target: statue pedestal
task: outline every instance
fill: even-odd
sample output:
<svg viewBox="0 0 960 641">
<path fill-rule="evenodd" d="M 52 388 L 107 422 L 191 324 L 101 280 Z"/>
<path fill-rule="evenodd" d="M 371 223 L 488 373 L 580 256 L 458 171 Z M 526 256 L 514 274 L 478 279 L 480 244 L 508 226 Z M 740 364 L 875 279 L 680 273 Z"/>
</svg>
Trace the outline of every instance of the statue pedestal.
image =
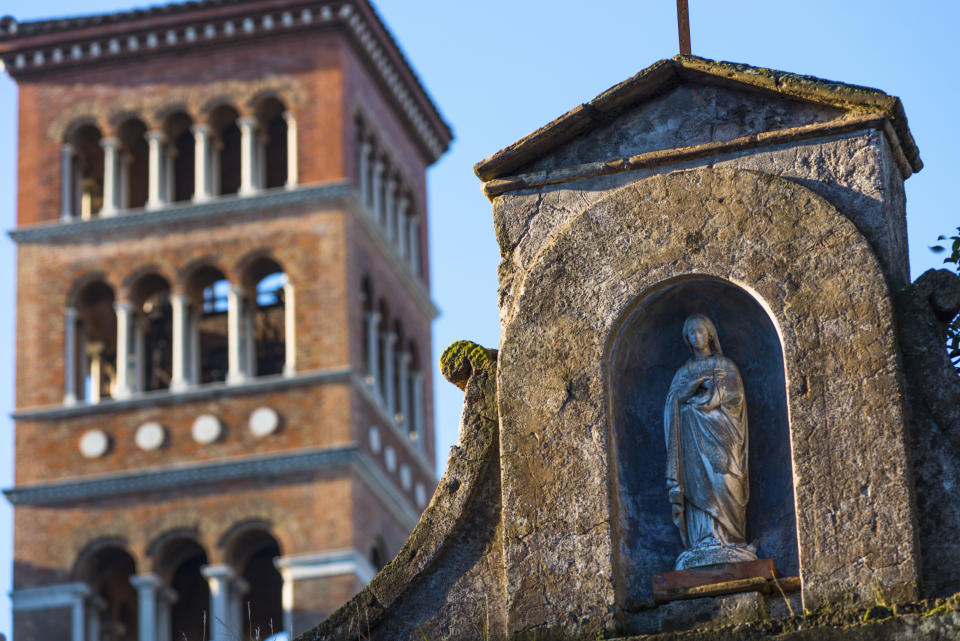
<svg viewBox="0 0 960 641">
<path fill-rule="evenodd" d="M 700 598 L 740 592 L 757 592 L 768 593 L 776 582 L 785 592 L 799 588 L 799 581 L 796 577 L 777 581 L 781 576 L 772 559 L 758 560 L 700 567 L 654 574 L 652 578 L 654 599 L 658 604 L 676 600 Z"/>
</svg>

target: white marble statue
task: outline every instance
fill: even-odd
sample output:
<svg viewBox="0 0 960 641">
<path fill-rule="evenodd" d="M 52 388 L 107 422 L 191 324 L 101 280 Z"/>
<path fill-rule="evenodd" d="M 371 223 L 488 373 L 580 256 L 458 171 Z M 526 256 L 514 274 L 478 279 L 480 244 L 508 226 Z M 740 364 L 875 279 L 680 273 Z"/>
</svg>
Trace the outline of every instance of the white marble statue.
<svg viewBox="0 0 960 641">
<path fill-rule="evenodd" d="M 683 339 L 691 351 L 691 357 L 676 373 L 669 388 L 664 415 L 667 454 L 666 479 L 673 520 L 679 529 L 684 549 L 676 561 L 675 570 L 756 559 L 755 548 L 745 543 L 745 516 L 749 493 L 747 452 L 748 432 L 746 405 L 741 377 L 735 363 L 723 356 L 714 324 L 702 313 L 687 317 L 683 327 Z"/>
</svg>

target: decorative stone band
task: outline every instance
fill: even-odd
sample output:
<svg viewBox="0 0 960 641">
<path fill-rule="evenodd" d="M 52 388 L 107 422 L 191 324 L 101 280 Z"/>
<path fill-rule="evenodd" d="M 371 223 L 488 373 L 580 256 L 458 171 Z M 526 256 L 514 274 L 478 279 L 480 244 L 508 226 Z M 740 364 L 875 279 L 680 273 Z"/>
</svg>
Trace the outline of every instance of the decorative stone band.
<svg viewBox="0 0 960 641">
<path fill-rule="evenodd" d="M 363 554 L 355 549 L 341 549 L 321 553 L 285 556 L 274 559 L 274 564 L 281 573 L 285 581 L 294 581 L 312 579 L 349 574 L 355 575 L 362 583 L 368 584 L 378 572 Z"/>
<path fill-rule="evenodd" d="M 113 216 L 87 219 L 61 219 L 51 223 L 13 229 L 7 232 L 17 244 L 74 241 L 99 238 L 104 234 L 120 230 L 130 230 L 150 226 L 162 226 L 166 229 L 178 229 L 178 224 L 202 220 L 214 221 L 218 218 L 234 218 L 237 213 L 258 213 L 268 208 L 302 204 L 339 204 L 349 210 L 353 216 L 361 222 L 374 239 L 383 256 L 389 261 L 423 311 L 433 319 L 440 313 L 421 279 L 413 273 L 408 264 L 393 250 L 382 229 L 372 223 L 358 192 L 348 180 L 324 184 L 272 189 L 247 196 L 229 195 L 198 203 L 190 202 L 167 204 L 162 209 L 150 210 L 141 209 L 121 212 Z"/>
<path fill-rule="evenodd" d="M 138 32 L 133 20 L 126 20 L 125 30 L 105 28 L 102 36 L 90 39 L 88 24 L 79 19 L 74 21 L 74 34 L 65 31 L 58 40 L 48 36 L 31 43 L 30 23 L 23 24 L 19 34 L 15 21 L 9 33 L 0 34 L 0 45 L 8 39 L 12 46 L 0 47 L 1 62 L 13 76 L 50 69 L 146 55 L 165 50 L 183 51 L 184 47 L 205 46 L 212 42 L 234 41 L 337 24 L 344 24 L 387 88 L 434 161 L 445 152 L 451 134 L 406 61 L 384 29 L 382 36 L 372 23 L 377 20 L 376 15 L 356 8 L 353 2 L 312 2 L 295 10 L 251 12 L 242 8 L 230 7 L 220 11 L 213 19 L 207 11 L 202 20 L 185 12 L 179 23 Z M 142 18 L 144 12 L 137 14 L 115 14 L 105 17 Z"/>
<path fill-rule="evenodd" d="M 12 609 L 16 611 L 23 611 L 70 607 L 79 601 L 81 602 L 91 594 L 90 588 L 83 582 L 66 583 L 46 586 L 15 589 L 10 593 L 12 604 Z"/>
<path fill-rule="evenodd" d="M 727 141 L 713 142 L 693 146 L 647 152 L 628 157 L 494 179 L 483 184 L 483 191 L 489 199 L 508 192 L 570 182 L 595 177 L 666 165 L 696 159 L 733 153 L 800 140 L 872 129 L 883 131 L 890 145 L 899 170 L 905 180 L 913 171 L 890 121 L 885 115 L 871 114 L 826 122 L 789 128 L 746 136 Z"/>
<path fill-rule="evenodd" d="M 105 233 L 154 225 L 161 225 L 175 228 L 175 224 L 189 222 L 214 219 L 221 216 L 233 216 L 241 212 L 258 212 L 266 208 L 299 204 L 320 204 L 342 201 L 351 197 L 353 189 L 348 180 L 317 185 L 303 186 L 292 189 L 282 187 L 247 196 L 227 195 L 201 203 L 186 202 L 166 204 L 163 208 L 155 210 L 126 210 L 110 217 L 95 217 L 85 220 L 77 218 L 32 226 L 12 229 L 7 233 L 17 243 L 36 243 L 101 237 Z"/>
<path fill-rule="evenodd" d="M 368 455 L 354 443 L 342 447 L 308 450 L 299 452 L 156 469 L 84 479 L 20 486 L 4 490 L 7 499 L 14 505 L 57 505 L 79 501 L 97 500 L 125 494 L 145 492 L 167 492 L 184 488 L 235 480 L 278 478 L 320 470 L 353 470 L 382 502 L 403 527 L 413 529 L 419 518 L 419 513 L 408 498 Z"/>
</svg>

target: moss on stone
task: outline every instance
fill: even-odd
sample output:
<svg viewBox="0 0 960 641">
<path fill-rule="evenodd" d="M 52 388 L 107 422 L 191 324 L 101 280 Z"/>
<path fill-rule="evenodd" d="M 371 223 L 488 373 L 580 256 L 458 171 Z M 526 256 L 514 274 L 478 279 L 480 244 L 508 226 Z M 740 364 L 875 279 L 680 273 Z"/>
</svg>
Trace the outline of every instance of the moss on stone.
<svg viewBox="0 0 960 641">
<path fill-rule="evenodd" d="M 453 343 L 445 349 L 440 359 L 441 371 L 446 379 L 464 391 L 471 373 L 487 366 L 494 362 L 496 357 L 496 352 L 485 348 L 480 345 L 468 340 L 461 340 Z"/>
</svg>

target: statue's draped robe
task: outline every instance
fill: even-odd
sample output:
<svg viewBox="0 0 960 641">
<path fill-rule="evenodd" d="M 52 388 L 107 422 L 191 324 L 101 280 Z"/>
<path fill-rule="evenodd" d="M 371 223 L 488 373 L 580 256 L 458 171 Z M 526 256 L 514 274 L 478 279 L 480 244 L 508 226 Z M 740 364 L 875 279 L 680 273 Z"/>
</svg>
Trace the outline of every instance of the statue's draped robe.
<svg viewBox="0 0 960 641">
<path fill-rule="evenodd" d="M 665 427 L 667 451 L 667 489 L 679 488 L 683 503 L 674 512 L 674 521 L 680 531 L 684 546 L 689 549 L 713 536 L 722 544 L 741 543 L 745 542 L 745 510 L 749 493 L 747 458 L 747 414 L 741 378 L 734 363 L 721 355 L 713 355 L 700 360 L 692 359 L 682 366 L 672 381 L 665 407 Z M 689 399 L 681 400 L 680 395 L 687 382 L 704 375 L 711 376 Z M 718 377 L 713 373 L 721 369 L 726 375 Z"/>
</svg>

